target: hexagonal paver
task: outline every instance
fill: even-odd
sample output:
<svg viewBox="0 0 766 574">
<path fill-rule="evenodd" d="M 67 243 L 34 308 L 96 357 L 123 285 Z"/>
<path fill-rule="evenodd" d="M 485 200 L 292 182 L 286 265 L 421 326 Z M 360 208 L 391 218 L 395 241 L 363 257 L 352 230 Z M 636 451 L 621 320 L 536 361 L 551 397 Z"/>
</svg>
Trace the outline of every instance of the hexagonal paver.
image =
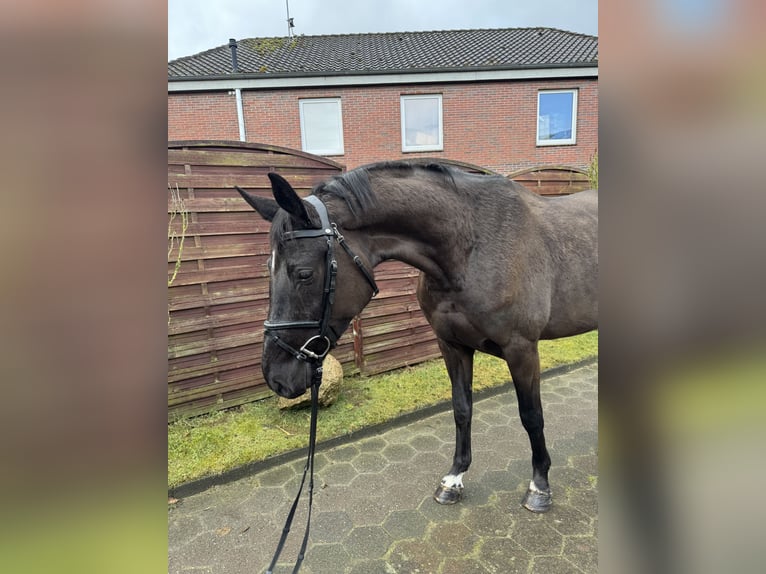
<svg viewBox="0 0 766 574">
<path fill-rule="evenodd" d="M 391 574 L 395 572 L 385 559 L 381 558 L 381 559 L 369 560 L 365 560 L 355 563 L 348 572 L 348 574 Z"/>
<path fill-rule="evenodd" d="M 443 441 L 432 435 L 420 435 L 416 436 L 413 436 L 408 443 L 418 452 L 433 452 L 443 448 Z"/>
<path fill-rule="evenodd" d="M 387 560 L 393 568 L 394 573 L 406 573 L 410 574 L 418 572 L 423 573 L 437 573 L 442 559 L 440 553 L 430 545 L 423 541 L 417 540 L 404 540 L 394 544 Z"/>
<path fill-rule="evenodd" d="M 390 444 L 383 449 L 382 454 L 387 460 L 391 462 L 406 461 L 411 459 L 415 455 L 416 451 L 409 444 Z"/>
<path fill-rule="evenodd" d="M 498 504 L 483 506 L 468 509 L 461 521 L 473 532 L 481 537 L 489 536 L 498 537 L 504 537 L 510 532 L 514 524 L 514 514 Z"/>
<path fill-rule="evenodd" d="M 288 465 L 282 465 L 264 472 L 260 476 L 260 484 L 263 486 L 276 486 L 283 487 L 288 481 L 296 476 L 295 471 Z"/>
<path fill-rule="evenodd" d="M 382 471 L 389 464 L 387 459 L 383 455 L 376 453 L 362 453 L 350 460 L 350 462 L 359 473 L 377 473 Z"/>
<path fill-rule="evenodd" d="M 448 471 L 452 461 L 452 453 L 450 450 L 449 457 L 443 452 L 417 452 L 411 461 L 413 466 L 413 472 L 421 473 L 426 472 L 430 473 L 434 475 L 434 479 L 438 482 L 444 474 Z"/>
<path fill-rule="evenodd" d="M 458 557 L 472 554 L 475 546 L 479 542 L 479 537 L 465 526 L 460 523 L 453 522 L 453 523 L 440 524 L 431 529 L 426 540 L 443 555 L 446 556 Z"/>
<path fill-rule="evenodd" d="M 355 444 L 350 444 L 332 449 L 324 453 L 329 460 L 333 462 L 344 462 L 350 460 L 360 453 L 360 448 Z"/>
<path fill-rule="evenodd" d="M 361 452 L 380 452 L 388 443 L 383 439 L 379 437 L 373 437 L 360 441 L 357 445 Z"/>
<path fill-rule="evenodd" d="M 355 526 L 381 525 L 391 511 L 391 504 L 387 501 L 377 498 L 349 498 L 344 505 L 349 516 Z"/>
<path fill-rule="evenodd" d="M 381 558 L 387 551 L 393 540 L 381 526 L 371 525 L 367 526 L 356 527 L 351 530 L 342 544 L 351 557 L 357 558 L 370 559 Z"/>
<path fill-rule="evenodd" d="M 449 558 L 444 561 L 441 570 L 441 574 L 494 574 L 487 567 L 480 563 L 478 558 Z"/>
<path fill-rule="evenodd" d="M 304 563 L 307 568 L 313 573 L 319 574 L 327 572 L 336 572 L 337 565 L 347 563 L 349 558 L 345 548 L 339 543 L 331 544 L 312 544 L 310 552 L 307 552 Z M 288 570 L 278 570 L 281 572 L 292 572 L 292 567 Z"/>
<path fill-rule="evenodd" d="M 383 524 L 383 526 L 390 535 L 396 539 L 419 538 L 424 537 L 428 523 L 425 517 L 419 511 L 412 509 L 406 510 L 396 510 L 390 513 Z"/>
<path fill-rule="evenodd" d="M 509 538 L 488 538 L 483 540 L 483 544 L 479 550 L 478 555 L 479 560 L 497 574 L 526 574 L 530 561 L 530 554 Z"/>
<path fill-rule="evenodd" d="M 532 563 L 528 574 L 571 574 L 576 571 L 568 560 L 562 556 L 537 556 L 532 559 Z"/>
<path fill-rule="evenodd" d="M 418 509 L 425 518 L 430 521 L 449 522 L 455 522 L 459 521 L 462 513 L 465 506 L 460 503 L 452 505 L 442 505 L 435 502 L 430 495 L 428 498 L 424 499 L 418 507 Z"/>
<path fill-rule="evenodd" d="M 554 500 L 554 504 L 549 513 L 551 519 L 549 522 L 550 527 L 564 535 L 585 535 L 592 534 L 593 528 L 590 517 L 584 514 L 580 511 L 568 505 L 556 504 Z"/>
<path fill-rule="evenodd" d="M 545 524 L 540 524 L 536 529 L 514 529 L 511 536 L 515 542 L 525 549 L 532 555 L 560 555 L 563 545 L 563 536 Z"/>
<path fill-rule="evenodd" d="M 315 510 L 312 515 L 311 535 L 311 542 L 317 542 L 334 543 L 343 539 L 351 530 L 353 525 L 351 520 L 345 511 L 317 511 Z"/>
<path fill-rule="evenodd" d="M 330 464 L 318 474 L 325 483 L 329 485 L 344 485 L 349 483 L 357 474 L 357 472 L 351 464 L 347 462 L 342 462 L 340 463 Z"/>
<path fill-rule="evenodd" d="M 597 538 L 590 536 L 581 537 L 573 536 L 567 536 L 564 541 L 563 556 L 570 562 L 588 574 L 594 574 L 598 572 L 598 549 Z"/>
</svg>

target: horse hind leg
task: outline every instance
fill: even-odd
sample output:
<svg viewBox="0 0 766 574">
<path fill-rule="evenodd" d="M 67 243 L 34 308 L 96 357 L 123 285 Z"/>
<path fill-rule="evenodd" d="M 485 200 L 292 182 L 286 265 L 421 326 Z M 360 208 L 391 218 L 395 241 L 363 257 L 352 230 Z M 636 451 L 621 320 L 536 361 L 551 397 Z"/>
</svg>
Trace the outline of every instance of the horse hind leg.
<svg viewBox="0 0 766 574">
<path fill-rule="evenodd" d="M 533 512 L 540 513 L 548 511 L 552 503 L 552 495 L 548 480 L 548 473 L 551 463 L 544 436 L 544 421 L 540 393 L 540 367 L 537 342 L 524 339 L 515 341 L 510 351 L 506 356 L 516 391 L 521 422 L 529 437 L 532 454 L 533 475 L 521 505 Z"/>
<path fill-rule="evenodd" d="M 453 504 L 462 499 L 464 489 L 463 476 L 470 466 L 471 460 L 472 383 L 474 350 L 466 347 L 453 345 L 438 338 L 438 343 L 450 378 L 452 389 L 452 401 L 456 432 L 455 450 L 452 465 L 448 474 L 443 477 L 434 494 L 434 500 L 440 504 Z"/>
</svg>

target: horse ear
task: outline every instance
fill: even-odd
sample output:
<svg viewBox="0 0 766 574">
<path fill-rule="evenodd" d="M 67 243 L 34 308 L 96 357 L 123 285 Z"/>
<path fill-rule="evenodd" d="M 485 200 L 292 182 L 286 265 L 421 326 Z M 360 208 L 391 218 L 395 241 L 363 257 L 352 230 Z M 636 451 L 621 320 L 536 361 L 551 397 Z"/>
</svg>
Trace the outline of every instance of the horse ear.
<svg viewBox="0 0 766 574">
<path fill-rule="evenodd" d="M 298 220 L 307 225 L 311 225 L 311 221 L 306 209 L 306 205 L 293 188 L 283 177 L 276 173 L 272 172 L 267 173 L 272 185 L 272 192 L 279 206 L 289 213 Z"/>
<path fill-rule="evenodd" d="M 251 206 L 267 221 L 272 221 L 275 215 L 279 209 L 279 205 L 273 200 L 253 195 L 247 192 L 238 186 L 234 186 L 247 203 Z"/>
</svg>

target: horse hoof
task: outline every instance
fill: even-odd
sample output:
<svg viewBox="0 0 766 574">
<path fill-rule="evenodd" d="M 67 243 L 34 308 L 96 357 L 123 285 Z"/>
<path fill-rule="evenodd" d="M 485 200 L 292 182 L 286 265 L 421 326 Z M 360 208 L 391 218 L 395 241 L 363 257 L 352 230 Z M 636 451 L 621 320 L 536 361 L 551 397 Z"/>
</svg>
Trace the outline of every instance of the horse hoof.
<svg viewBox="0 0 766 574">
<path fill-rule="evenodd" d="M 552 502 L 552 497 L 550 489 L 546 491 L 535 490 L 529 489 L 524 497 L 522 501 L 522 506 L 528 510 L 535 513 L 545 513 L 550 509 Z"/>
<path fill-rule="evenodd" d="M 446 487 L 440 484 L 437 488 L 433 496 L 434 499 L 437 503 L 445 505 L 454 504 L 461 500 L 463 496 L 463 487 Z"/>
</svg>

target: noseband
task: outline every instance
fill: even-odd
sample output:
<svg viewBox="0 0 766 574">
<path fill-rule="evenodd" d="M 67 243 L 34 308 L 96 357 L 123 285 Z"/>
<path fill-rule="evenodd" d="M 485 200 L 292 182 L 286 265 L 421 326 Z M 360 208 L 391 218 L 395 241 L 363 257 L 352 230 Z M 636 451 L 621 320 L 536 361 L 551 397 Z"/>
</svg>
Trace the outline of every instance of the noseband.
<svg viewBox="0 0 766 574">
<path fill-rule="evenodd" d="M 325 265 L 326 269 L 323 295 L 322 314 L 320 319 L 315 321 L 264 321 L 265 332 L 278 346 L 298 360 L 307 362 L 320 363 L 335 344 L 340 336 L 329 324 L 335 297 L 337 271 L 338 267 L 334 247 L 336 241 L 348 254 L 373 290 L 373 297 L 379 293 L 378 288 L 372 274 L 364 265 L 360 258 L 350 249 L 335 223 L 331 223 L 325 206 L 319 198 L 312 195 L 304 199 L 315 207 L 320 219 L 321 228 L 286 232 L 284 236 L 286 240 L 326 237 L 327 247 Z M 283 340 L 274 332 L 289 329 L 314 329 L 318 329 L 318 334 L 312 336 L 297 350 Z M 317 341 L 324 343 L 324 348 L 312 351 L 309 347 Z"/>
</svg>

